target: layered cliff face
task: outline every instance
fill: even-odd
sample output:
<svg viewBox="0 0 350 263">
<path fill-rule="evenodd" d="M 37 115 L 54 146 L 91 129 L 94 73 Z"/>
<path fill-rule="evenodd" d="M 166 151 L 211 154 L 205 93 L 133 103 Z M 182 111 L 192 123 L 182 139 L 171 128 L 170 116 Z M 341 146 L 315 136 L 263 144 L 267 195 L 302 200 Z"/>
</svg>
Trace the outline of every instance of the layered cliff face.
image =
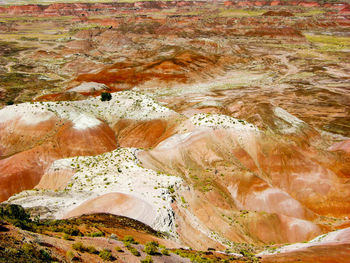
<svg viewBox="0 0 350 263">
<path fill-rule="evenodd" d="M 239 262 L 259 259 L 248 253 L 254 253 L 264 262 L 321 261 L 347 262 L 349 217 L 350 135 L 349 123 L 350 101 L 348 86 L 350 68 L 347 62 L 349 48 L 347 4 L 293 1 L 231 1 L 215 3 L 200 2 L 182 1 L 149 1 L 121 3 L 58 3 L 47 5 L 10 6 L 2 8 L 4 22 L 0 26 L 0 36 L 16 42 L 0 41 L 0 168 L 0 201 L 21 205 L 42 218 L 68 219 L 86 214 L 106 213 L 131 218 L 164 233 L 175 247 L 185 246 L 200 250 L 214 249 L 227 252 L 214 253 L 237 258 Z"/>
</svg>

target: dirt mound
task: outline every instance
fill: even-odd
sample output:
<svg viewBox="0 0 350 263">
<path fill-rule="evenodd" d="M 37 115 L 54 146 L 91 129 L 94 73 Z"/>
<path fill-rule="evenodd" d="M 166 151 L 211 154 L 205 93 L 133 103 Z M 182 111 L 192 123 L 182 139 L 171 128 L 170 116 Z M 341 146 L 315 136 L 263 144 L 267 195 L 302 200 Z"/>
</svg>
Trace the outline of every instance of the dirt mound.
<svg viewBox="0 0 350 263">
<path fill-rule="evenodd" d="M 117 193 L 109 193 L 87 201 L 67 213 L 64 217 L 66 218 L 79 216 L 85 214 L 103 213 L 107 213 L 122 216 L 124 216 L 138 220 L 150 226 L 156 213 L 153 209 L 151 205 L 143 200 L 127 194 Z"/>
<path fill-rule="evenodd" d="M 92 29 L 82 30 L 78 31 L 74 36 L 75 38 L 85 40 L 90 40 L 94 37 L 98 36 L 99 35 L 103 32 L 103 30 L 98 28 L 94 28 L 96 29 Z"/>
<path fill-rule="evenodd" d="M 294 16 L 293 14 L 287 11 L 283 10 L 279 11 L 268 11 L 261 15 L 266 16 L 275 16 L 290 17 Z"/>
<path fill-rule="evenodd" d="M 94 48 L 92 43 L 90 41 L 86 40 L 74 40 L 67 43 L 66 42 L 66 47 L 72 49 L 76 50 L 77 51 L 83 52 L 87 52 L 93 49 Z"/>
<path fill-rule="evenodd" d="M 130 37 L 128 37 L 116 31 L 111 30 L 107 30 L 99 35 L 99 36 L 93 39 L 99 43 L 98 48 L 98 50 L 104 52 L 117 52 L 122 47 L 125 45 L 129 45 L 133 43 Z"/>
<path fill-rule="evenodd" d="M 103 83 L 113 89 L 124 88 L 131 88 L 145 83 L 151 81 L 155 83 L 159 82 L 172 84 L 177 83 L 190 83 L 201 77 L 201 78 L 206 77 L 214 71 L 218 73 L 222 72 L 221 57 L 208 54 L 207 56 L 190 50 L 186 50 L 174 54 L 165 58 L 159 59 L 152 62 L 140 63 L 141 62 L 135 63 L 127 62 L 117 63 L 104 69 L 98 73 L 82 74 L 77 77 L 75 81 L 79 83 L 82 82 L 94 82 Z"/>
</svg>

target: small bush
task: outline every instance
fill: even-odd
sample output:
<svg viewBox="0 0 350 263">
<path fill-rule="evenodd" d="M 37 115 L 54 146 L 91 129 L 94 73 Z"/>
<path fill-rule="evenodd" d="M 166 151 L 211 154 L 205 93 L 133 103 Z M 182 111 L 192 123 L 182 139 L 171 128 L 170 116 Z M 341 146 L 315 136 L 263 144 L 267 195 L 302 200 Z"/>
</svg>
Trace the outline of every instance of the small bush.
<svg viewBox="0 0 350 263">
<path fill-rule="evenodd" d="M 101 101 L 110 101 L 112 99 L 112 95 L 108 92 L 102 92 L 101 95 Z"/>
<path fill-rule="evenodd" d="M 92 246 L 88 246 L 86 249 L 87 252 L 91 254 L 98 254 L 99 252 L 96 248 Z"/>
<path fill-rule="evenodd" d="M 139 251 L 135 248 L 130 246 L 128 246 L 127 249 L 135 256 L 140 256 L 140 255 Z"/>
<path fill-rule="evenodd" d="M 124 235 L 123 242 L 125 242 L 133 244 L 138 244 L 137 240 L 136 242 L 134 238 L 134 237 L 130 235 L 126 235 L 125 237 Z"/>
<path fill-rule="evenodd" d="M 147 243 L 144 248 L 144 250 L 147 254 L 152 255 L 154 255 L 158 253 L 158 248 L 159 244 L 156 242 L 152 241 L 152 242 Z"/>
<path fill-rule="evenodd" d="M 70 236 L 68 234 L 64 233 L 63 238 L 63 239 L 68 240 L 70 239 Z"/>
<path fill-rule="evenodd" d="M 46 261 L 51 261 L 52 259 L 52 258 L 48 251 L 47 251 L 43 249 L 41 249 L 40 252 L 40 258 Z"/>
<path fill-rule="evenodd" d="M 24 244 L 23 244 L 21 248 L 24 253 L 29 255 L 33 253 L 34 249 L 34 246 L 32 244 L 26 243 Z"/>
<path fill-rule="evenodd" d="M 77 242 L 73 244 L 72 247 L 73 249 L 81 252 L 84 252 L 86 249 L 83 244 L 82 242 Z"/>
<path fill-rule="evenodd" d="M 147 255 L 147 257 L 145 259 L 141 260 L 141 263 L 153 263 L 153 260 L 151 256 L 149 255 Z"/>
<path fill-rule="evenodd" d="M 30 215 L 26 213 L 23 207 L 18 205 L 13 204 L 9 204 L 5 209 L 1 209 L 0 214 L 3 215 L 4 215 L 12 219 L 24 220 L 25 221 L 29 220 L 30 216 Z"/>
<path fill-rule="evenodd" d="M 68 228 L 64 227 L 66 228 L 53 227 L 53 231 L 56 232 L 62 232 L 69 235 L 74 236 L 82 236 L 82 234 L 79 229 L 75 227 Z"/>
<path fill-rule="evenodd" d="M 166 256 L 169 256 L 170 254 L 168 249 L 165 248 L 161 250 L 161 253 Z"/>
<path fill-rule="evenodd" d="M 103 249 L 103 250 L 99 252 L 99 257 L 104 260 L 109 261 L 111 261 L 113 258 L 111 251 L 107 249 Z"/>
<path fill-rule="evenodd" d="M 25 230 L 32 230 L 37 226 L 32 221 L 29 214 L 27 213 L 26 212 L 22 206 L 13 204 L 12 204 L 0 207 L 0 219 L 3 219 L 4 221 L 12 223 L 15 226 Z"/>
<path fill-rule="evenodd" d="M 66 252 L 66 258 L 71 261 L 72 260 L 75 258 L 75 255 L 73 251 L 70 250 Z"/>
<path fill-rule="evenodd" d="M 114 248 L 117 252 L 122 252 L 124 251 L 120 248 L 122 247 L 117 246 Z"/>
<path fill-rule="evenodd" d="M 173 186 L 169 187 L 168 188 L 169 191 L 172 195 L 175 191 L 175 188 L 174 190 Z"/>
<path fill-rule="evenodd" d="M 90 233 L 86 236 L 95 237 L 100 237 L 105 235 L 104 232 L 100 231 L 92 233 Z"/>
</svg>

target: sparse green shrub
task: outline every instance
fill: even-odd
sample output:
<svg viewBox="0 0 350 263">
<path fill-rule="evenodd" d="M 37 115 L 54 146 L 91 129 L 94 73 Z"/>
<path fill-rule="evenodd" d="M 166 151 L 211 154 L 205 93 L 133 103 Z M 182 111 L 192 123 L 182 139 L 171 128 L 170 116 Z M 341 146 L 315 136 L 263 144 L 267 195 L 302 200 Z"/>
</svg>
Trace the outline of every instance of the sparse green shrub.
<svg viewBox="0 0 350 263">
<path fill-rule="evenodd" d="M 11 204 L 4 206 L 0 207 L 0 219 L 2 219 L 13 224 L 13 225 L 22 229 L 29 230 L 33 230 L 36 226 L 32 221 L 29 214 L 27 213 L 26 212 L 22 206 L 13 204 Z"/>
<path fill-rule="evenodd" d="M 93 246 L 88 246 L 87 248 L 86 246 L 86 251 L 91 254 L 97 254 L 100 252 Z"/>
<path fill-rule="evenodd" d="M 70 236 L 68 234 L 64 233 L 63 238 L 63 239 L 68 240 L 70 239 Z"/>
<path fill-rule="evenodd" d="M 147 257 L 139 262 L 143 263 L 153 263 L 153 260 L 151 256 L 150 255 L 147 255 Z"/>
<path fill-rule="evenodd" d="M 100 231 L 96 232 L 90 233 L 86 236 L 95 237 L 100 237 L 105 235 L 104 232 Z"/>
<path fill-rule="evenodd" d="M 46 261 L 51 261 L 52 259 L 52 258 L 49 252 L 43 249 L 41 249 L 40 252 L 40 258 Z"/>
<path fill-rule="evenodd" d="M 33 253 L 34 249 L 34 246 L 32 244 L 26 243 L 24 244 L 23 244 L 21 248 L 24 253 L 29 255 Z"/>
<path fill-rule="evenodd" d="M 57 226 L 51 226 L 50 230 L 51 230 L 55 232 L 62 232 L 68 235 L 75 236 L 82 236 L 82 234 L 78 228 L 76 227 L 62 227 L 64 228 Z"/>
<path fill-rule="evenodd" d="M 66 252 L 66 258 L 71 261 L 75 258 L 75 255 L 73 251 L 70 250 Z"/>
<path fill-rule="evenodd" d="M 72 247 L 73 249 L 81 252 L 84 252 L 86 249 L 82 242 L 77 242 L 73 244 Z"/>
<path fill-rule="evenodd" d="M 132 244 L 138 244 L 137 240 L 136 242 L 134 238 L 134 237 L 130 235 L 126 235 L 125 237 L 124 235 L 123 241 L 125 245 L 125 243 Z"/>
<path fill-rule="evenodd" d="M 168 249 L 164 248 L 161 250 L 161 253 L 166 256 L 169 256 L 170 254 Z"/>
<path fill-rule="evenodd" d="M 116 246 L 114 249 L 118 252 L 123 252 L 123 251 L 120 246 Z"/>
<path fill-rule="evenodd" d="M 104 260 L 109 261 L 111 261 L 113 258 L 111 251 L 107 249 L 103 249 L 103 250 L 99 252 L 99 257 Z"/>
<path fill-rule="evenodd" d="M 11 204 L 6 207 L 4 208 L 6 209 L 1 208 L 0 213 L 0 215 L 4 215 L 10 218 L 14 219 L 25 220 L 29 220 L 30 216 L 30 215 L 26 213 L 23 207 L 18 205 L 12 204 Z"/>
<path fill-rule="evenodd" d="M 158 253 L 158 248 L 159 244 L 157 242 L 151 241 L 153 242 L 149 242 L 145 245 L 144 250 L 147 254 L 152 255 L 154 255 Z"/>
<path fill-rule="evenodd" d="M 102 92 L 101 95 L 101 101 L 110 101 L 112 99 L 112 95 L 108 92 Z"/>
<path fill-rule="evenodd" d="M 140 255 L 139 251 L 135 248 L 131 246 L 127 246 L 127 249 L 135 256 L 140 256 Z"/>
</svg>

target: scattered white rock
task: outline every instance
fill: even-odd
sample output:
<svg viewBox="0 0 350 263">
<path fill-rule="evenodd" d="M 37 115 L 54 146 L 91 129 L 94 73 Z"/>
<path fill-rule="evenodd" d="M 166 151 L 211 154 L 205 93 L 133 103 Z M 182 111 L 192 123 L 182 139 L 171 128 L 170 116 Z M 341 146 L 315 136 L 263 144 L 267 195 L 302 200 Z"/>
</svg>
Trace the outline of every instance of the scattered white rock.
<svg viewBox="0 0 350 263">
<path fill-rule="evenodd" d="M 278 127 L 279 126 L 281 131 L 286 134 L 294 133 L 298 131 L 302 126 L 306 125 L 306 123 L 296 117 L 283 109 L 279 107 L 275 107 L 273 110 L 274 114 L 279 118 L 285 122 L 284 124 L 283 122 L 276 120 L 275 123 Z"/>
<path fill-rule="evenodd" d="M 216 114 L 207 114 L 199 113 L 201 114 L 196 114 L 191 117 L 190 120 L 193 124 L 197 126 L 214 127 L 221 128 L 238 130 L 243 131 L 247 131 L 252 132 L 250 131 L 258 132 L 259 130 L 257 127 L 243 120 L 240 120 L 226 115 Z"/>
</svg>

